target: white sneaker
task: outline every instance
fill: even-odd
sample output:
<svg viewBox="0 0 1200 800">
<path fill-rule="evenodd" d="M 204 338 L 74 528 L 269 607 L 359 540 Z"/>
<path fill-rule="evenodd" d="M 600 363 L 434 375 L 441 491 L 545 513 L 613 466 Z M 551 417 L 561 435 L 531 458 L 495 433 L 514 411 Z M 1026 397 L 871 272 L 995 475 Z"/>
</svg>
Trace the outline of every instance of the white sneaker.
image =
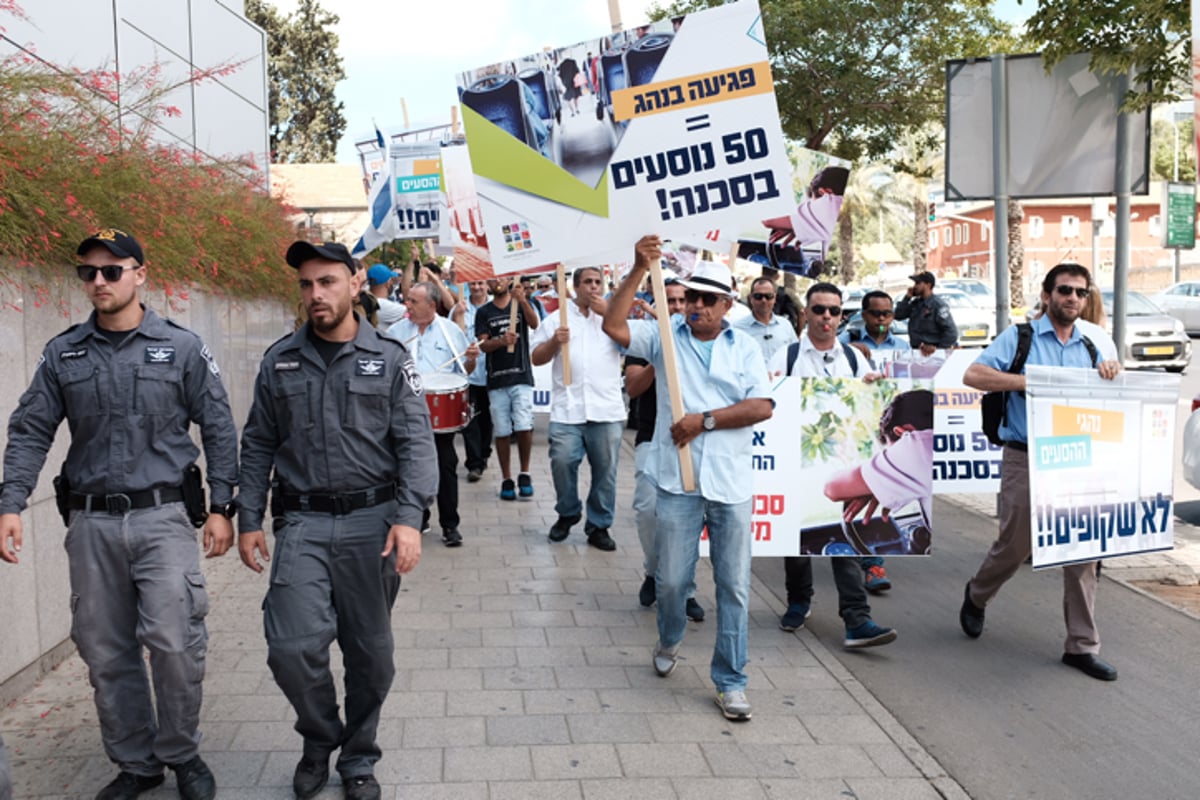
<svg viewBox="0 0 1200 800">
<path fill-rule="evenodd" d="M 662 647 L 661 642 L 657 642 L 653 651 L 653 665 L 657 674 L 662 677 L 667 677 L 672 673 L 676 666 L 678 658 L 679 644 L 669 648 Z"/>
<path fill-rule="evenodd" d="M 721 709 L 724 716 L 728 719 L 736 721 L 747 721 L 751 719 L 751 706 L 743 690 L 730 690 L 725 692 L 718 692 L 715 698 L 715 702 Z"/>
</svg>

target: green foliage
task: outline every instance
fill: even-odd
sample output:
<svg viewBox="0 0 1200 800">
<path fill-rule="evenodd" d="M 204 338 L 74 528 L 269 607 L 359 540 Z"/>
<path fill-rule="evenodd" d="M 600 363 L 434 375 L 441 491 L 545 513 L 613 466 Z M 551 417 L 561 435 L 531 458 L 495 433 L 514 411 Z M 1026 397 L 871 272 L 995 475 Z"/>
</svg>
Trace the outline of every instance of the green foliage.
<svg viewBox="0 0 1200 800">
<path fill-rule="evenodd" d="M 1176 180 L 1174 171 L 1176 151 L 1176 126 L 1168 119 L 1155 119 L 1152 124 L 1151 147 L 1151 180 L 1168 181 Z M 1193 136 L 1194 122 L 1190 116 L 1187 121 L 1178 123 L 1178 180 L 1185 182 L 1195 182 L 1197 178 L 1195 141 Z"/>
<path fill-rule="evenodd" d="M 875 423 L 881 416 L 884 409 L 899 391 L 899 384 L 893 379 L 881 379 L 870 385 L 858 379 L 829 378 L 803 379 L 801 386 L 801 407 L 807 412 L 815 413 L 817 419 L 801 426 L 801 455 L 804 466 L 818 465 L 833 461 L 844 464 L 857 463 L 872 456 L 882 446 L 878 442 Z"/>
<path fill-rule="evenodd" d="M 1051 67 L 1064 57 L 1075 53 L 1090 52 L 1092 71 L 1109 74 L 1126 73 L 1136 65 L 1142 79 L 1150 82 L 1147 90 L 1128 94 L 1124 109 L 1128 111 L 1143 110 L 1152 104 L 1178 101 L 1189 91 L 1191 86 L 1190 11 L 1188 0 L 1037 0 L 1038 9 L 1026 23 L 1026 36 Z"/>
<path fill-rule="evenodd" d="M 183 84 L 164 85 L 157 65 L 120 74 L 105 69 L 67 72 L 32 58 L 12 57 L 0 62 L 0 230 L 0 269 L 7 280 L 20 284 L 30 268 L 56 268 L 76 262 L 76 244 L 101 227 L 114 226 L 133 232 L 145 249 L 151 284 L 172 294 L 184 294 L 195 284 L 219 294 L 246 297 L 270 296 L 288 272 L 281 255 L 294 234 L 284 206 L 266 195 L 264 175 L 248 161 L 203 161 L 196 153 L 163 146 L 155 140 L 156 121 L 182 113 L 163 100 Z M 232 66 L 195 74 L 184 83 L 199 83 L 229 73 Z"/>
<path fill-rule="evenodd" d="M 346 127 L 343 103 L 335 98 L 336 84 L 346 77 L 337 49 L 339 39 L 333 29 L 340 17 L 321 7 L 320 0 L 300 0 L 297 10 L 284 16 L 272 5 L 264 0 L 246 0 L 246 16 L 266 31 L 268 44 L 268 72 L 270 115 L 270 145 L 272 162 L 280 163 L 333 162 L 338 142 Z"/>
<path fill-rule="evenodd" d="M 844 158 L 879 157 L 890 152 L 905 132 L 926 130 L 930 123 L 940 121 L 944 111 L 945 59 L 987 55 L 1010 47 L 1013 40 L 1006 25 L 993 17 L 989 0 L 760 0 L 781 119 L 786 135 L 815 150 L 827 149 Z M 668 6 L 655 6 L 649 13 L 656 19 L 720 5 L 720 0 L 677 0 Z"/>
</svg>

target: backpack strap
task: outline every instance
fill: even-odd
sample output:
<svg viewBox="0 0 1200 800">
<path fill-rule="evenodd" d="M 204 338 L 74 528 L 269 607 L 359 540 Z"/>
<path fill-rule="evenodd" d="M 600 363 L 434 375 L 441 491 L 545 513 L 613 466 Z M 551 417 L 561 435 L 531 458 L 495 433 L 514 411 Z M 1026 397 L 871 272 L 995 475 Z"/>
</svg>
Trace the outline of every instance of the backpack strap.
<svg viewBox="0 0 1200 800">
<path fill-rule="evenodd" d="M 855 352 L 855 348 L 849 344 L 844 342 L 840 342 L 842 348 L 846 358 L 850 365 L 852 372 L 852 374 L 857 375 L 858 367 L 858 360 Z"/>
<path fill-rule="evenodd" d="M 787 364 L 785 372 L 785 376 L 790 376 L 800 351 L 800 342 L 794 342 L 788 346 L 787 355 Z"/>
<path fill-rule="evenodd" d="M 1023 370 L 1029 353 L 1031 348 L 1033 332 L 1031 323 L 1020 323 L 1017 325 L 1018 335 L 1018 339 L 1017 346 L 1013 361 L 1011 363 L 1008 372 L 1014 374 L 1020 374 Z"/>
<path fill-rule="evenodd" d="M 1089 337 L 1081 334 L 1082 341 L 1089 353 L 1093 367 L 1097 366 L 1099 358 L 1099 354 L 1096 347 Z"/>
</svg>

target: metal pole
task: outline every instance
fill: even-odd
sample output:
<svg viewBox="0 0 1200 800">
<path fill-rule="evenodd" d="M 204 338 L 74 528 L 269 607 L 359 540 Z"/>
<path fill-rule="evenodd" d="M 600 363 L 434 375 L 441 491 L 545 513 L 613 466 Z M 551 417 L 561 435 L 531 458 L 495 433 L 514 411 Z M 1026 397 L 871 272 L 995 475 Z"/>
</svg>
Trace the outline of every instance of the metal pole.
<svg viewBox="0 0 1200 800">
<path fill-rule="evenodd" d="M 1173 149 L 1173 178 L 1174 182 L 1179 182 L 1179 127 L 1177 115 L 1173 115 L 1174 146 Z M 1174 248 L 1173 269 L 1173 275 L 1172 282 L 1177 284 L 1180 280 L 1181 266 L 1181 248 Z M 1167 220 L 1163 220 L 1164 225 Z"/>
<path fill-rule="evenodd" d="M 1130 178 L 1130 118 L 1128 114 L 1118 112 L 1116 135 L 1116 162 L 1115 173 L 1116 207 L 1114 253 L 1113 316 L 1113 337 L 1118 353 L 1123 358 L 1125 352 L 1126 314 L 1129 269 L 1130 265 L 1130 225 L 1131 203 Z M 1123 100 L 1129 89 L 1130 78 L 1127 72 L 1119 78 L 1119 97 Z"/>
<path fill-rule="evenodd" d="M 1010 295 L 1009 288 L 1010 271 L 1008 261 L 1008 214 L 1007 203 L 1009 199 L 1007 185 L 1008 163 L 1006 60 L 1004 54 L 991 55 L 994 217 L 994 272 L 996 303 L 996 334 L 1009 326 Z"/>
</svg>

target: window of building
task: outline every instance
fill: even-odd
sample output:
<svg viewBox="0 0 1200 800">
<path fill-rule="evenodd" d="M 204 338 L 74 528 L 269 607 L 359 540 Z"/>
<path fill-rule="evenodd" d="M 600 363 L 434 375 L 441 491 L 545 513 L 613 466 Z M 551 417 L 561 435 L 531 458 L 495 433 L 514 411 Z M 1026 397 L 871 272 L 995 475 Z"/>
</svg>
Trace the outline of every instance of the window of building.
<svg viewBox="0 0 1200 800">
<path fill-rule="evenodd" d="M 928 245 L 931 250 L 937 249 L 938 245 L 938 236 L 936 230 L 928 230 Z"/>
<path fill-rule="evenodd" d="M 962 225 L 960 224 L 956 224 L 953 226 L 954 236 L 954 243 L 957 245 L 962 243 L 962 235 L 961 231 Z"/>
<path fill-rule="evenodd" d="M 971 225 L 964 223 L 962 233 L 962 238 L 963 244 L 970 244 L 970 237 Z"/>
<path fill-rule="evenodd" d="M 1065 215 L 1061 221 L 1061 234 L 1063 238 L 1078 238 L 1080 234 L 1080 219 L 1072 215 Z"/>
<path fill-rule="evenodd" d="M 1036 239 L 1041 238 L 1044 234 L 1045 230 L 1044 220 L 1039 216 L 1030 216 L 1028 223 L 1028 235 L 1030 239 Z"/>
</svg>

